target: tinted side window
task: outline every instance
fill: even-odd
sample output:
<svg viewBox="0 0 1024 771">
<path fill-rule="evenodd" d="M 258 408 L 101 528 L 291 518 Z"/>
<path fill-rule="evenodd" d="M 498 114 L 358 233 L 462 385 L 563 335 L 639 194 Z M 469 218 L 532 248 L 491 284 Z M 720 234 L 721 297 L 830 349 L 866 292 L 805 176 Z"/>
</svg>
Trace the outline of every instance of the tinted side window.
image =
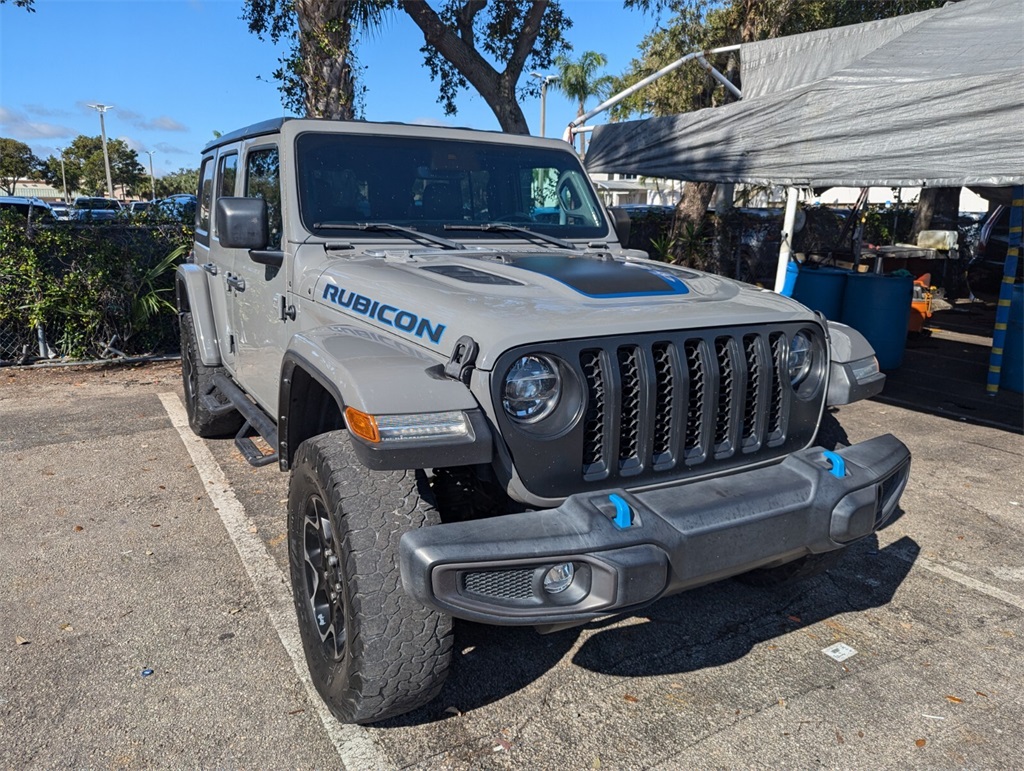
<svg viewBox="0 0 1024 771">
<path fill-rule="evenodd" d="M 249 151 L 246 162 L 245 196 L 262 198 L 266 201 L 268 210 L 268 229 L 267 250 L 281 250 L 282 236 L 282 222 L 278 151 L 276 146 Z"/>
<path fill-rule="evenodd" d="M 235 196 L 235 185 L 237 174 L 238 157 L 237 153 L 232 153 L 227 155 L 221 156 L 218 162 L 217 179 L 217 198 Z"/>
<path fill-rule="evenodd" d="M 235 186 L 238 158 L 237 154 L 233 153 L 220 158 L 218 176 L 219 181 L 218 188 L 218 197 L 229 197 L 235 195 Z"/>
<path fill-rule="evenodd" d="M 213 191 L 213 180 L 214 166 L 212 158 L 206 158 L 203 163 L 200 173 L 200 182 L 198 194 L 199 204 L 198 220 L 196 226 L 197 234 L 201 232 L 207 240 L 210 227 L 210 222 Z"/>
</svg>

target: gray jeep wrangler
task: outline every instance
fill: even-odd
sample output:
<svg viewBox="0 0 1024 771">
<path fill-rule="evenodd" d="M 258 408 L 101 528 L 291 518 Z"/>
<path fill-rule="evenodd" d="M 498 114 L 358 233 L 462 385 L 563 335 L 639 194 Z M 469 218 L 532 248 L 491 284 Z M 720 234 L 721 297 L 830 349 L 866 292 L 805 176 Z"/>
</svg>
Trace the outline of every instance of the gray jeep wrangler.
<svg viewBox="0 0 1024 771">
<path fill-rule="evenodd" d="M 264 122 L 220 137 L 203 150 L 193 259 L 177 272 L 186 405 L 193 430 L 202 437 L 231 435 L 252 465 L 275 462 L 291 475 L 288 509 L 290 570 L 298 621 L 313 682 L 339 720 L 364 724 L 411 710 L 434 698 L 443 684 L 452 649 L 452 619 L 553 630 L 635 610 L 673 593 L 739 574 L 758 583 L 786 580 L 819 572 L 848 544 L 875 531 L 893 514 L 908 477 L 910 452 L 889 434 L 850 447 L 828 408 L 877 394 L 885 378 L 861 335 L 773 292 L 647 259 L 626 249 L 628 219 L 602 206 L 576 155 L 562 141 L 417 126 L 294 119 Z M 274 453 L 260 452 L 253 434 L 262 436 Z"/>
</svg>

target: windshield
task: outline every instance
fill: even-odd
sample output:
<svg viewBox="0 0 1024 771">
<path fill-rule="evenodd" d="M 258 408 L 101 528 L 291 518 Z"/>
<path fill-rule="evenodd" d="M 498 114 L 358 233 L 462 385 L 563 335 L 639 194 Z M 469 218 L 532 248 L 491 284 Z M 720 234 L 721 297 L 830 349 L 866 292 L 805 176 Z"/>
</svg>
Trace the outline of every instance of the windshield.
<svg viewBox="0 0 1024 771">
<path fill-rule="evenodd" d="M 119 204 L 116 200 L 92 198 L 93 199 L 78 199 L 74 206 L 79 209 L 98 210 L 115 210 L 120 208 Z"/>
<path fill-rule="evenodd" d="M 413 227 L 420 231 L 464 240 L 509 237 L 507 230 L 479 229 L 452 234 L 451 226 L 510 223 L 561 238 L 607 238 L 606 222 L 576 155 L 568 151 L 491 143 L 433 139 L 306 133 L 297 139 L 299 200 L 303 223 L 310 232 L 329 237 L 337 234 L 327 226 L 333 223 L 386 223 Z"/>
</svg>

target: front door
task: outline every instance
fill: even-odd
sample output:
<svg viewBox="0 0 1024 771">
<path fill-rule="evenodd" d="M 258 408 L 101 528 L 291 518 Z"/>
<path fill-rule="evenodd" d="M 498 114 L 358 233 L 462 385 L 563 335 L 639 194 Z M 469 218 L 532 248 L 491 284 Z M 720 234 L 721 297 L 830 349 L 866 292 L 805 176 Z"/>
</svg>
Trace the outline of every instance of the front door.
<svg viewBox="0 0 1024 771">
<path fill-rule="evenodd" d="M 287 317 L 287 262 L 281 267 L 269 266 L 253 261 L 246 250 L 232 250 L 236 252 L 229 282 L 234 285 L 233 300 L 233 324 L 236 347 L 236 375 L 245 388 L 272 417 L 276 417 L 281 364 L 285 348 L 297 325 Z M 267 251 L 283 251 L 284 245 L 279 155 L 277 145 L 263 145 L 249 147 L 245 155 L 240 195 L 265 199 L 268 209 Z"/>
</svg>

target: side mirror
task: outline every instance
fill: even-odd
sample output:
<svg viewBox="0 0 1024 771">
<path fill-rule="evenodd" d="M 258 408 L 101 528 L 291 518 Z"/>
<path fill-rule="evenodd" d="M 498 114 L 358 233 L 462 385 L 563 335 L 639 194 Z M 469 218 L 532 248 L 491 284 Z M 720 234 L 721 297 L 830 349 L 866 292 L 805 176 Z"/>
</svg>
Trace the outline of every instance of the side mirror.
<svg viewBox="0 0 1024 771">
<path fill-rule="evenodd" d="M 267 244 L 268 222 L 266 202 L 261 198 L 237 197 L 224 197 L 218 199 L 216 206 L 216 233 L 222 247 L 254 250 L 264 250 Z"/>
<path fill-rule="evenodd" d="M 631 221 L 629 216 L 625 210 L 617 207 L 609 207 L 608 211 L 612 219 L 613 228 L 615 232 L 621 248 L 628 248 L 628 244 L 631 230 Z"/>
</svg>

